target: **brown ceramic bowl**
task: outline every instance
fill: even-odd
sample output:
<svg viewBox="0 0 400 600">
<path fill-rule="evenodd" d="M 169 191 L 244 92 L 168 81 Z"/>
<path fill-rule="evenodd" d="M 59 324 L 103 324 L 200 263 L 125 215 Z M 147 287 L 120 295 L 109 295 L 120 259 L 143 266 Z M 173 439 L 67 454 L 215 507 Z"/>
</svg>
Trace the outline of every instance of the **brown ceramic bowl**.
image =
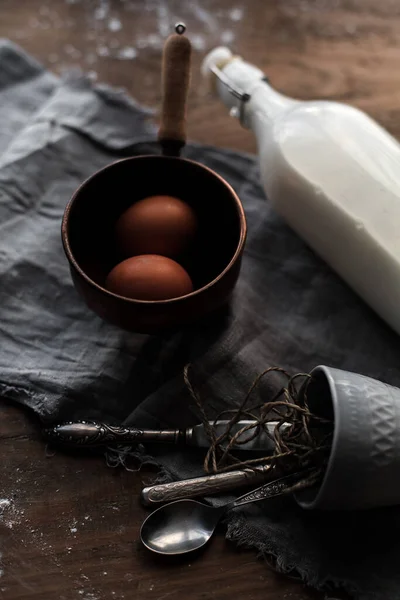
<svg viewBox="0 0 400 600">
<path fill-rule="evenodd" d="M 237 195 L 228 183 L 210 169 L 196 162 L 180 158 L 155 155 L 145 155 L 121 160 L 103 168 L 83 183 L 67 205 L 62 222 L 62 240 L 75 286 L 92 310 L 107 321 L 128 330 L 145 333 L 153 333 L 187 324 L 222 306 L 228 299 L 238 278 L 246 234 L 246 223 L 243 208 Z M 118 255 L 113 232 L 116 219 L 134 202 L 148 196 L 159 194 L 177 196 L 189 204 L 196 210 L 199 226 L 198 235 L 189 253 L 181 263 L 189 272 L 196 290 L 179 298 L 160 301 L 145 301 L 129 299 L 110 292 L 103 286 L 107 275 L 123 257 Z"/>
</svg>

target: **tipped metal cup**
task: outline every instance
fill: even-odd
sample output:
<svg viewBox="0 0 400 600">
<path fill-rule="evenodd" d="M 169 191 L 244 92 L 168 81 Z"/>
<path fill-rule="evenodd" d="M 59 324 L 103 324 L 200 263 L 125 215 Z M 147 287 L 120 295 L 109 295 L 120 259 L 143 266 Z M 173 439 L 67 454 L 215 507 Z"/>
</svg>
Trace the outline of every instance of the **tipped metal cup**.
<svg viewBox="0 0 400 600">
<path fill-rule="evenodd" d="M 333 418 L 334 424 L 334 433 L 331 451 L 326 471 L 320 486 L 299 492 L 296 496 L 297 502 L 305 509 L 362 509 L 380 506 L 400 504 L 400 389 L 388 385 L 365 376 L 324 366 L 319 366 L 312 370 L 312 380 L 302 388 L 306 393 L 309 406 L 314 413 Z"/>
</svg>

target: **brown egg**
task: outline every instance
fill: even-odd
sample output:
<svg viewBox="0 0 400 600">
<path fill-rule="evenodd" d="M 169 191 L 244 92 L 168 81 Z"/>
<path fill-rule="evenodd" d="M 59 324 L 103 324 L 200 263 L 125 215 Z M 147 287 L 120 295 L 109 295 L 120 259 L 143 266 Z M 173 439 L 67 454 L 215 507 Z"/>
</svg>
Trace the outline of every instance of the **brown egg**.
<svg viewBox="0 0 400 600">
<path fill-rule="evenodd" d="M 157 254 L 174 258 L 179 256 L 187 247 L 194 237 L 197 226 L 197 220 L 194 210 L 186 203 L 175 197 L 159 195 L 146 198 L 135 203 L 121 215 L 116 224 L 116 238 L 121 250 L 125 256 L 132 256 L 142 254 Z"/>
<path fill-rule="evenodd" d="M 193 284 L 186 270 L 172 259 L 162 256 L 151 254 L 147 254 L 129 258 L 115 266 L 109 274 L 106 280 L 107 289 L 117 294 L 128 298 L 142 300 L 165 300 L 185 295 L 193 291 Z"/>
</svg>

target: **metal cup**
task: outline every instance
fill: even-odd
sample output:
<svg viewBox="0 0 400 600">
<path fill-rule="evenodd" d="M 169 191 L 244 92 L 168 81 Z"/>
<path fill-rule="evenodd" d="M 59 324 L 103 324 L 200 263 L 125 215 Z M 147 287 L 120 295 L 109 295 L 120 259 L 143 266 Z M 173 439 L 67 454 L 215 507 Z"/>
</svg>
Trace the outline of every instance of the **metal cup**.
<svg viewBox="0 0 400 600">
<path fill-rule="evenodd" d="M 246 220 L 240 200 L 230 185 L 214 171 L 196 162 L 178 157 L 145 155 L 118 161 L 100 170 L 81 185 L 66 208 L 62 224 L 62 240 L 75 286 L 91 309 L 104 319 L 123 328 L 144 333 L 157 333 L 163 330 L 180 327 L 196 320 L 222 306 L 228 299 L 238 279 L 246 235 Z M 122 258 L 117 255 L 114 245 L 113 227 L 118 217 L 135 201 L 145 197 L 158 194 L 166 194 L 180 198 L 192 206 L 198 216 L 199 232 L 191 254 L 184 265 L 190 274 L 195 285 L 195 291 L 182 297 L 161 301 L 148 301 L 129 299 L 115 294 L 107 290 L 104 283 L 108 273 Z"/>
<path fill-rule="evenodd" d="M 311 411 L 322 416 L 332 417 L 334 422 L 334 433 L 331 451 L 326 471 L 321 484 L 317 487 L 302 491 L 296 494 L 296 500 L 305 509 L 362 509 L 380 506 L 400 504 L 400 389 L 388 385 L 365 376 L 324 366 L 318 366 L 311 372 L 312 378 L 308 385 L 303 387 Z"/>
<path fill-rule="evenodd" d="M 163 53 L 162 76 L 162 98 L 161 119 L 158 138 L 163 155 L 140 155 L 115 162 L 94 174 L 79 187 L 66 208 L 62 224 L 62 240 L 75 286 L 91 309 L 105 320 L 128 330 L 144 333 L 157 333 L 185 326 L 216 310 L 227 302 L 238 278 L 246 236 L 246 221 L 244 211 L 238 196 L 229 184 L 215 172 L 203 165 L 180 157 L 180 152 L 186 141 L 186 104 L 189 85 L 191 48 L 189 39 L 184 36 L 185 26 L 179 22 L 175 33 L 167 39 Z M 197 236 L 184 256 L 178 260 L 188 272 L 196 289 L 187 295 L 171 299 L 150 301 L 129 298 L 112 293 L 105 286 L 106 277 L 113 267 L 126 257 L 120 254 L 114 236 L 114 226 L 121 214 L 135 202 L 152 195 L 167 195 L 174 196 L 188 203 L 196 213 L 198 222 Z"/>
</svg>

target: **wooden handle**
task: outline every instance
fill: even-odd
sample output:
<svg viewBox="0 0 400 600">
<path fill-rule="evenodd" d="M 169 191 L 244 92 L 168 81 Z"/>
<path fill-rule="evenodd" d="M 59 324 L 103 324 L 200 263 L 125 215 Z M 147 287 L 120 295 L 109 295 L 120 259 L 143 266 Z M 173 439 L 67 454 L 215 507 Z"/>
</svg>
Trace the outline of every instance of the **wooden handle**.
<svg viewBox="0 0 400 600">
<path fill-rule="evenodd" d="M 183 35 L 186 27 L 182 24 L 177 24 L 176 29 L 177 33 L 170 36 L 165 43 L 163 55 L 162 74 L 162 101 L 161 120 L 158 137 L 164 154 L 178 156 L 181 149 L 186 141 L 186 108 L 188 91 L 190 79 L 191 47 L 189 39 Z"/>
</svg>

